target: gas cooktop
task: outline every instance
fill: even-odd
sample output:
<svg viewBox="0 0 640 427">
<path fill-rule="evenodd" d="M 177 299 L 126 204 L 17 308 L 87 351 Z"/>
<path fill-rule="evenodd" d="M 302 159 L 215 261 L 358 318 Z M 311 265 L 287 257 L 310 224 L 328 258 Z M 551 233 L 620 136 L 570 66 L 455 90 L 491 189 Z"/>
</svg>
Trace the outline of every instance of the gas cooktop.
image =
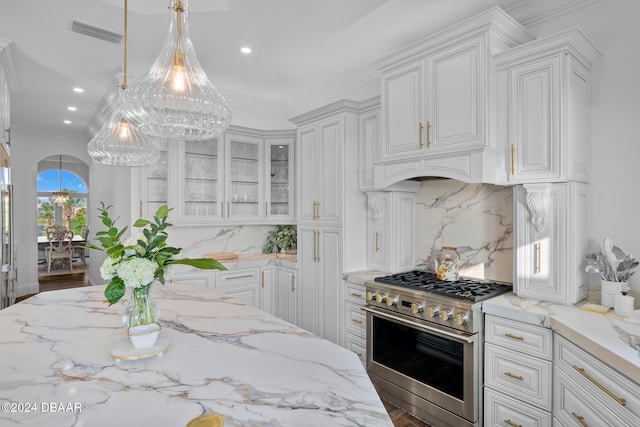
<svg viewBox="0 0 640 427">
<path fill-rule="evenodd" d="M 461 278 L 456 281 L 443 281 L 437 279 L 435 273 L 421 270 L 414 270 L 408 272 L 398 273 L 375 278 L 376 282 L 413 289 L 469 301 L 476 302 L 493 297 L 512 290 L 512 286 L 502 283 L 484 280 L 467 278 Z"/>
</svg>

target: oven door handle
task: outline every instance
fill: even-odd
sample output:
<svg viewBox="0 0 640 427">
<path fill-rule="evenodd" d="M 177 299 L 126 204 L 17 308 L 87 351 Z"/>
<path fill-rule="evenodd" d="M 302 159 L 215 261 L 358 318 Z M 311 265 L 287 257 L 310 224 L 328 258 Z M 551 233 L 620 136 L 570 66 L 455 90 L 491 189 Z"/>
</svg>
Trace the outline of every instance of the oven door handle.
<svg viewBox="0 0 640 427">
<path fill-rule="evenodd" d="M 361 309 L 373 315 L 403 324 L 407 324 L 419 330 L 455 340 L 459 342 L 470 344 L 475 341 L 476 334 L 469 335 L 467 334 L 462 335 L 453 333 L 426 325 L 401 317 L 379 311 L 368 306 L 363 306 Z"/>
</svg>

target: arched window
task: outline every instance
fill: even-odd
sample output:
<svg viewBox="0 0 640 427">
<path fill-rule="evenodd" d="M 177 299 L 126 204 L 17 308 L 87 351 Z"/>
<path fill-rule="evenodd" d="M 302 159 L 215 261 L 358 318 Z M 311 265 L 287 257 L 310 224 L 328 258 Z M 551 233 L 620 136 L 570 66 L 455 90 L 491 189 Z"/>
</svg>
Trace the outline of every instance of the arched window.
<svg viewBox="0 0 640 427">
<path fill-rule="evenodd" d="M 72 172 L 62 169 L 51 169 L 40 172 L 37 179 L 37 190 L 38 198 L 37 202 L 38 218 L 38 235 L 46 235 L 45 228 L 51 225 L 58 224 L 63 225 L 72 231 L 76 234 L 80 235 L 86 224 L 86 217 L 87 197 L 88 195 L 86 183 L 77 175 Z M 61 206 L 54 204 L 51 199 L 52 194 L 61 190 L 69 192 L 69 199 Z"/>
</svg>

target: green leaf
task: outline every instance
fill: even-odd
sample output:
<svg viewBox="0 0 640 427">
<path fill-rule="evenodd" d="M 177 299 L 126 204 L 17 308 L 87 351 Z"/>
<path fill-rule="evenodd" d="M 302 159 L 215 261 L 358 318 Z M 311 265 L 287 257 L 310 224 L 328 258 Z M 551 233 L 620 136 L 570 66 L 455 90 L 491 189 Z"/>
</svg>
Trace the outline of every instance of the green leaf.
<svg viewBox="0 0 640 427">
<path fill-rule="evenodd" d="M 157 210 L 156 215 L 159 218 L 167 218 L 169 211 L 170 211 L 167 205 L 163 205 Z"/>
<path fill-rule="evenodd" d="M 193 259 L 189 258 L 185 258 L 180 260 L 172 260 L 166 263 L 169 264 L 180 264 L 187 265 L 195 267 L 199 269 L 207 269 L 226 270 L 226 267 L 218 261 L 214 259 L 208 258 L 201 258 Z"/>
<path fill-rule="evenodd" d="M 138 227 L 139 228 L 144 227 L 150 224 L 151 224 L 151 222 L 147 220 L 142 219 L 138 219 L 133 225 L 134 227 Z"/>
<path fill-rule="evenodd" d="M 111 281 L 105 290 L 104 294 L 108 301 L 109 301 L 109 305 L 112 305 L 119 301 L 125 294 L 126 290 L 124 282 L 118 277 L 114 277 Z"/>
<path fill-rule="evenodd" d="M 106 237 L 99 237 L 98 239 L 105 248 L 109 248 L 113 246 L 113 243 L 111 239 Z"/>
</svg>

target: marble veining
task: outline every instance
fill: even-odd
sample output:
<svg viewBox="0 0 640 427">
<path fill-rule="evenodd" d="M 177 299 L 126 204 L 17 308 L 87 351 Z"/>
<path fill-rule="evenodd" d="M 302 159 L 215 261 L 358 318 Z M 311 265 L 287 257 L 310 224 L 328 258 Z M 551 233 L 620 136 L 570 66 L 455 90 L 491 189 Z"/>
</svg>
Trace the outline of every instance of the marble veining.
<svg viewBox="0 0 640 427">
<path fill-rule="evenodd" d="M 109 307 L 104 301 L 104 286 L 89 287 L 42 293 L 0 312 L 0 358 L 0 403 L 36 404 L 34 411 L 0 412 L 0 425 L 49 426 L 184 426 L 191 419 L 203 413 L 216 412 L 224 418 L 226 426 L 392 426 L 391 421 L 356 354 L 215 290 L 171 283 L 153 290 L 161 310 L 162 334 L 171 341 L 171 346 L 162 356 L 136 361 L 116 361 L 109 356 L 110 347 L 127 337 L 121 323 L 122 303 Z M 56 403 L 55 407 L 69 410 L 52 412 L 46 403 Z"/>
<path fill-rule="evenodd" d="M 461 257 L 461 274 L 508 282 L 512 282 L 512 269 L 513 197 L 511 188 L 485 184 L 469 184 L 454 180 L 424 181 L 416 197 L 416 264 L 433 265 L 433 261 L 442 246 L 456 246 Z"/>
</svg>

